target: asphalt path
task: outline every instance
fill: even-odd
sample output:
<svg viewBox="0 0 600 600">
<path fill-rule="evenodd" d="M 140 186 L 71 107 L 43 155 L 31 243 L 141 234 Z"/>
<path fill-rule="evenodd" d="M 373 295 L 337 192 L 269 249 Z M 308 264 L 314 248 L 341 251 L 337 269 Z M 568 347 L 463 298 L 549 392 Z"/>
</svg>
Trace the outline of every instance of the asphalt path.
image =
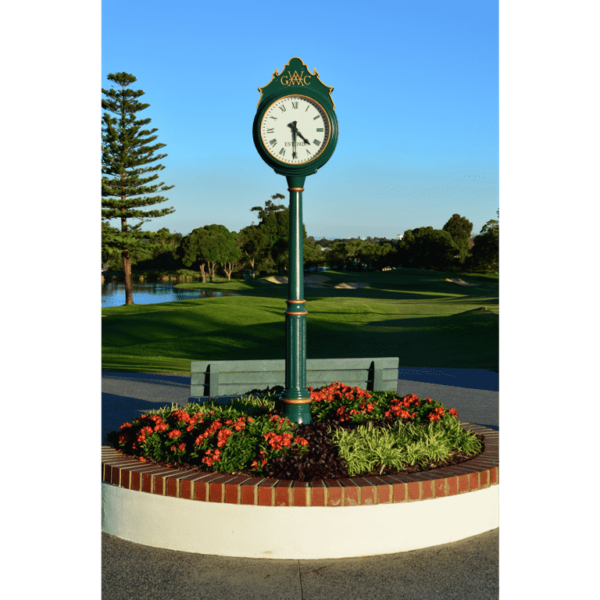
<svg viewBox="0 0 600 600">
<path fill-rule="evenodd" d="M 102 533 L 102 600 L 216 600 L 236 598 L 243 600 L 285 600 L 385 599 L 396 600 L 455 599 L 490 600 L 499 598 L 499 528 L 467 539 L 426 549 L 372 557 L 320 560 L 283 560 L 234 558 L 188 553 L 150 547 L 130 542 Z M 460 369 L 434 369 L 400 368 L 397 391 L 403 395 L 413 393 L 422 398 L 430 397 L 458 411 L 459 419 L 499 429 L 498 375 L 489 371 Z M 102 442 L 108 432 L 148 410 L 173 403 L 185 406 L 188 402 L 190 378 L 182 376 L 114 373 L 104 372 L 102 378 Z"/>
</svg>

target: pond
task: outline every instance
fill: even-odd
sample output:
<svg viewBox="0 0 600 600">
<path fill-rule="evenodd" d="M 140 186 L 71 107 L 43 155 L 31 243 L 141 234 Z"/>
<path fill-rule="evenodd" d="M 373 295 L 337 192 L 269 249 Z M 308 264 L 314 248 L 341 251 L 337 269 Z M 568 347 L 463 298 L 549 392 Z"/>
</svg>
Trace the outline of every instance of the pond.
<svg viewBox="0 0 600 600">
<path fill-rule="evenodd" d="M 226 291 L 204 290 L 188 290 L 176 289 L 173 283 L 166 283 L 157 282 L 153 283 L 133 283 L 133 300 L 135 304 L 151 304 L 203 298 L 211 297 L 230 296 L 239 296 L 240 294 Z M 107 281 L 102 284 L 102 308 L 121 306 L 125 304 L 125 286 L 124 282 L 112 281 Z"/>
</svg>

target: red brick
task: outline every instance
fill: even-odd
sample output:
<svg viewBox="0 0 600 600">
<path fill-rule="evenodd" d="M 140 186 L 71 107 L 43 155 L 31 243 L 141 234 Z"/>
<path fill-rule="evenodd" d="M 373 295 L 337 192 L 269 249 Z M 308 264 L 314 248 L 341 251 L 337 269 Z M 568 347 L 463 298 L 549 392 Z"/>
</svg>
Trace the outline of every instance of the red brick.
<svg viewBox="0 0 600 600">
<path fill-rule="evenodd" d="M 274 502 L 274 488 L 278 480 L 270 478 L 266 478 L 258 486 L 258 506 L 273 506 Z"/>
<path fill-rule="evenodd" d="M 174 497 L 178 497 L 177 490 L 178 492 L 178 484 L 179 480 L 183 475 L 164 477 L 166 486 L 165 493 L 166 496 Z"/>
<path fill-rule="evenodd" d="M 421 482 L 409 482 L 408 485 L 408 500 L 410 501 L 421 500 Z"/>
<path fill-rule="evenodd" d="M 134 468 L 125 468 L 121 470 L 120 475 L 120 486 L 126 489 L 130 489 L 131 477 L 131 473 L 133 469 Z"/>
<path fill-rule="evenodd" d="M 493 485 L 498 483 L 499 477 L 499 471 L 497 467 L 490 469 L 490 484 Z"/>
<path fill-rule="evenodd" d="M 489 487 L 489 472 L 490 471 L 486 470 L 480 472 L 480 487 L 482 488 Z"/>
<path fill-rule="evenodd" d="M 224 484 L 225 490 L 225 495 L 224 499 L 225 503 L 235 504 L 239 504 L 241 500 L 241 483 L 249 479 L 249 477 L 239 475 L 234 477 L 232 480 L 228 481 Z"/>
<path fill-rule="evenodd" d="M 306 501 L 310 499 L 309 493 L 309 486 L 307 482 L 294 481 L 292 490 L 293 502 L 293 506 L 299 506 L 306 507 L 309 503 Z"/>
<path fill-rule="evenodd" d="M 164 469 L 158 466 L 154 466 L 149 468 L 145 471 L 142 472 L 142 476 L 141 489 L 142 492 L 151 493 L 153 492 L 153 477 L 154 473 L 160 472 Z"/>
<path fill-rule="evenodd" d="M 422 493 L 421 498 L 423 500 L 434 498 L 434 485 L 433 481 L 429 480 L 421 482 L 421 489 Z"/>
<path fill-rule="evenodd" d="M 291 492 L 291 487 L 293 482 L 289 480 L 280 480 L 277 484 L 275 488 L 275 506 L 291 506 L 290 498 Z"/>
<path fill-rule="evenodd" d="M 154 493 L 160 495 L 166 495 L 167 487 L 167 478 L 175 475 L 176 476 L 178 472 L 174 469 L 170 469 L 168 472 L 154 475 Z M 175 486 L 176 489 L 176 483 Z"/>
<path fill-rule="evenodd" d="M 140 491 L 141 487 L 141 477 L 142 473 L 139 470 L 135 469 L 137 470 L 132 470 L 131 475 L 130 487 L 129 489 L 136 491 Z"/>
<path fill-rule="evenodd" d="M 311 482 L 310 492 L 311 496 L 311 506 L 325 506 L 325 493 L 326 489 L 325 485 L 323 481 L 317 482 Z"/>
<path fill-rule="evenodd" d="M 438 479 L 434 481 L 434 492 L 435 498 L 444 497 L 448 494 L 446 490 L 447 486 L 447 478 L 442 479 Z"/>
<path fill-rule="evenodd" d="M 193 492 L 194 480 L 204 476 L 204 474 L 197 472 L 193 472 L 184 476 L 180 479 L 179 488 L 179 497 L 186 499 L 193 499 Z"/>
<path fill-rule="evenodd" d="M 447 494 L 448 496 L 457 495 L 459 491 L 458 486 L 458 477 L 454 476 L 453 476 L 446 478 L 447 484 Z"/>
<path fill-rule="evenodd" d="M 352 478 L 345 478 L 337 480 L 342 484 L 344 488 L 343 490 L 344 506 L 355 506 L 360 505 L 360 488 L 356 484 Z"/>
<path fill-rule="evenodd" d="M 469 476 L 470 480 L 469 482 L 470 484 L 470 488 L 471 490 L 475 490 L 479 489 L 479 473 L 477 472 L 478 473 L 473 473 Z"/>
<path fill-rule="evenodd" d="M 111 483 L 119 486 L 120 470 L 126 467 L 134 467 L 140 465 L 139 461 L 133 460 L 123 460 L 115 459 L 103 463 L 103 471 L 105 479 L 104 479 L 107 483 Z"/>
<path fill-rule="evenodd" d="M 408 483 L 395 483 L 392 485 L 393 489 L 393 503 L 403 502 L 407 501 L 407 489 Z"/>
<path fill-rule="evenodd" d="M 360 501 L 361 505 L 373 505 L 377 504 L 377 497 L 376 493 L 377 489 L 370 481 L 362 477 L 353 478 L 355 482 L 360 488 Z"/>
<path fill-rule="evenodd" d="M 338 507 L 343 505 L 343 487 L 338 480 L 325 480 L 327 487 L 327 506 L 332 507 Z"/>
<path fill-rule="evenodd" d="M 390 484 L 385 482 L 382 478 L 376 477 L 369 477 L 368 480 L 374 483 L 377 487 L 377 504 L 386 504 L 391 502 L 392 498 L 392 488 Z"/>
<path fill-rule="evenodd" d="M 264 480 L 260 478 L 251 478 L 245 482 L 241 486 L 241 504 L 248 505 L 253 505 L 257 504 L 257 499 L 258 495 L 257 486 Z"/>
<path fill-rule="evenodd" d="M 209 483 L 214 480 L 220 478 L 221 475 L 217 473 L 213 473 L 203 476 L 202 478 L 194 481 L 194 499 L 200 501 L 209 501 Z"/>
<path fill-rule="evenodd" d="M 225 483 L 232 481 L 237 476 L 231 475 L 221 474 L 219 477 L 209 482 L 208 501 L 213 502 L 222 503 L 224 500 Z"/>
<path fill-rule="evenodd" d="M 458 478 L 458 493 L 464 493 L 469 491 L 469 477 L 468 473 L 463 475 L 459 475 Z"/>
</svg>

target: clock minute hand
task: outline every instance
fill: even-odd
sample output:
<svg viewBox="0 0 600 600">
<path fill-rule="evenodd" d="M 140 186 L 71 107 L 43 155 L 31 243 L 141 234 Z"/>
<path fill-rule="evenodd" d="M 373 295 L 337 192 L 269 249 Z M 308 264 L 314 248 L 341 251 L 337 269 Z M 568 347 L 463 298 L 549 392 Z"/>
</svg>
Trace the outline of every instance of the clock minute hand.
<svg viewBox="0 0 600 600">
<path fill-rule="evenodd" d="M 296 121 L 293 122 L 287 125 L 290 127 L 292 131 L 292 136 L 293 154 L 293 158 L 297 158 L 296 147 L 296 136 L 297 132 L 296 125 Z"/>
</svg>

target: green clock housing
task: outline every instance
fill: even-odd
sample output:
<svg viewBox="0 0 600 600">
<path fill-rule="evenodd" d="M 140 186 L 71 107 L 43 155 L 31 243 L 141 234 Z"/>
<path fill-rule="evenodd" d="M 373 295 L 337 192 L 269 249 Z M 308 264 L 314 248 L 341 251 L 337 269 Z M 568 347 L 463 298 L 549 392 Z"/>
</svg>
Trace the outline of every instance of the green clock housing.
<svg viewBox="0 0 600 600">
<path fill-rule="evenodd" d="M 322 83 L 315 68 L 312 74 L 300 58 L 294 57 L 285 65 L 281 74 L 275 71 L 269 84 L 258 89 L 261 93 L 253 126 L 253 137 L 255 146 L 262 159 L 280 175 L 304 177 L 316 173 L 332 156 L 338 141 L 338 124 L 333 101 L 331 97 L 332 88 Z"/>
</svg>

